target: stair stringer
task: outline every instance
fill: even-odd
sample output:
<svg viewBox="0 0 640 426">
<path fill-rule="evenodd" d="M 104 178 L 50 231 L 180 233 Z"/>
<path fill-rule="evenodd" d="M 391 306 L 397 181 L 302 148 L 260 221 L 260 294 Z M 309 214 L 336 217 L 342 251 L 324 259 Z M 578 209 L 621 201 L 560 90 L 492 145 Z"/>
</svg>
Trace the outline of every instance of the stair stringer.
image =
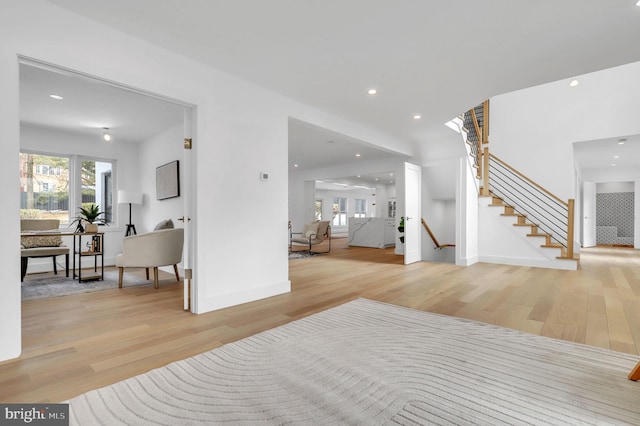
<svg viewBox="0 0 640 426">
<path fill-rule="evenodd" d="M 545 237 L 527 237 L 531 230 L 528 226 L 514 226 L 518 219 L 513 216 L 503 216 L 504 208 L 491 207 L 492 198 L 487 196 L 479 196 L 478 201 L 479 206 L 478 211 L 479 228 L 478 233 L 478 258 L 480 262 L 515 265 L 567 270 L 576 270 L 579 263 L 575 260 L 557 259 L 561 254 L 561 250 L 557 248 L 541 247 L 545 242 Z"/>
</svg>

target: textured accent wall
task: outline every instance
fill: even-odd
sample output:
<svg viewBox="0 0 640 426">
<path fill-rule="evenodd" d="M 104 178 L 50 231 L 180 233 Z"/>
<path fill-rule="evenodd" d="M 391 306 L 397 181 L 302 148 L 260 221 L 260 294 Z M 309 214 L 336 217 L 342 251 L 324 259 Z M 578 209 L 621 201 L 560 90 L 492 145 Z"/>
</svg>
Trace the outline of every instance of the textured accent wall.
<svg viewBox="0 0 640 426">
<path fill-rule="evenodd" d="M 600 193 L 596 194 L 596 226 L 597 234 L 596 236 L 597 244 L 607 244 L 630 245 L 634 244 L 634 192 L 619 192 L 617 193 Z"/>
</svg>

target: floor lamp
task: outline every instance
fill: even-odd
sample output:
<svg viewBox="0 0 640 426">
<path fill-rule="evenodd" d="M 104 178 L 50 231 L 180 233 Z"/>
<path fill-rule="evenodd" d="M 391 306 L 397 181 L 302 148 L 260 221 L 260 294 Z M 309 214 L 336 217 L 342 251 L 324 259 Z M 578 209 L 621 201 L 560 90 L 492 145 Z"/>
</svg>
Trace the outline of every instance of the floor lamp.
<svg viewBox="0 0 640 426">
<path fill-rule="evenodd" d="M 129 222 L 127 225 L 125 236 L 136 235 L 137 233 L 135 227 L 132 223 L 131 213 L 132 211 L 132 204 L 143 204 L 143 194 L 140 192 L 136 192 L 124 190 L 118 190 L 118 204 L 129 204 Z"/>
</svg>

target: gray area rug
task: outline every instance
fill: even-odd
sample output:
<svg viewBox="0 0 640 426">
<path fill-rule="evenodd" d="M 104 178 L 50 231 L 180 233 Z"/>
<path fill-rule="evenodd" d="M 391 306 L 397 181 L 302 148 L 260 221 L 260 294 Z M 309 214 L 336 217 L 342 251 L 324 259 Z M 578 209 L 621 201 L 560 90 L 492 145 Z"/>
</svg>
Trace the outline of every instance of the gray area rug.
<svg viewBox="0 0 640 426">
<path fill-rule="evenodd" d="M 637 360 L 634 356 L 524 333 L 478 322 L 427 313 L 361 299 L 340 306 L 82 395 L 70 400 L 71 425 L 182 425 L 230 423 L 242 425 L 302 424 L 335 425 L 351 424 L 494 425 L 500 424 L 573 425 L 638 424 L 640 420 L 640 384 L 625 379 Z"/>
<path fill-rule="evenodd" d="M 118 271 L 105 271 L 104 276 L 104 280 L 100 280 L 79 282 L 71 277 L 65 277 L 64 273 L 54 276 L 43 278 L 26 278 L 21 287 L 23 301 L 56 297 L 84 293 L 118 288 Z M 153 286 L 153 281 L 147 281 L 136 276 L 125 273 L 123 287 L 138 286 L 147 284 Z"/>
<path fill-rule="evenodd" d="M 300 250 L 298 251 L 294 251 L 291 253 L 289 253 L 289 260 L 302 259 L 312 257 L 320 254 L 309 253 L 308 251 L 304 251 Z"/>
</svg>

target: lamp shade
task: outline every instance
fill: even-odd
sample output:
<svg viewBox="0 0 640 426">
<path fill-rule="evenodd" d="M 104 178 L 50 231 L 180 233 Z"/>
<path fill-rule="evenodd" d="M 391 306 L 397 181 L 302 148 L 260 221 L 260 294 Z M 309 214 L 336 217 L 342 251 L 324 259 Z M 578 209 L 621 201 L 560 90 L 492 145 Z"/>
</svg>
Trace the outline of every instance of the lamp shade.
<svg viewBox="0 0 640 426">
<path fill-rule="evenodd" d="M 139 192 L 130 191 L 124 190 L 118 190 L 118 204 L 143 204 L 143 193 Z"/>
</svg>

